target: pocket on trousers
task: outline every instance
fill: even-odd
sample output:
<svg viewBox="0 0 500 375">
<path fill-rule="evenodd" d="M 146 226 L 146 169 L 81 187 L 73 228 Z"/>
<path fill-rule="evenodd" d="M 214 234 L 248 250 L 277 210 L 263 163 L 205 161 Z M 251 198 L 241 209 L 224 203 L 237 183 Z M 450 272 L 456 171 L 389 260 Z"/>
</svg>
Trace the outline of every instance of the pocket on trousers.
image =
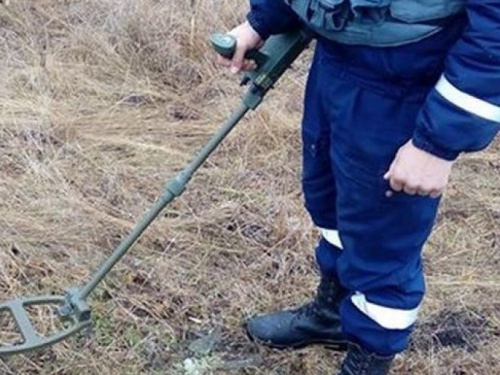
<svg viewBox="0 0 500 375">
<path fill-rule="evenodd" d="M 303 168 L 302 179 L 305 184 L 313 184 L 326 175 L 331 175 L 331 166 L 329 156 L 329 142 L 323 136 L 322 138 L 320 131 L 308 133 L 306 129 L 303 130 Z"/>
</svg>

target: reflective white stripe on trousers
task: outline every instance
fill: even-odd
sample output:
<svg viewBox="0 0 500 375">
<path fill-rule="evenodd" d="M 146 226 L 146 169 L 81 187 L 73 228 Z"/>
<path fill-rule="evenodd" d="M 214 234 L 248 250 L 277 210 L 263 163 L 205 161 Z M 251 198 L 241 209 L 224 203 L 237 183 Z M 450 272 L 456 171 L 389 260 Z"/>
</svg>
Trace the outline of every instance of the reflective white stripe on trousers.
<svg viewBox="0 0 500 375">
<path fill-rule="evenodd" d="M 414 309 L 408 310 L 392 308 L 387 307 L 368 302 L 365 295 L 357 291 L 351 298 L 352 303 L 363 313 L 384 328 L 391 330 L 400 330 L 407 329 L 415 323 L 417 319 L 420 306 Z"/>
<path fill-rule="evenodd" d="M 339 235 L 339 231 L 337 230 L 333 230 L 321 228 L 319 228 L 320 231 L 324 239 L 329 243 L 335 246 L 340 249 L 343 249 L 342 243 Z"/>
<path fill-rule="evenodd" d="M 466 93 L 460 90 L 451 84 L 443 74 L 435 87 L 437 92 L 447 100 L 460 108 L 468 112 L 490 121 L 500 123 L 500 107 Z"/>
</svg>

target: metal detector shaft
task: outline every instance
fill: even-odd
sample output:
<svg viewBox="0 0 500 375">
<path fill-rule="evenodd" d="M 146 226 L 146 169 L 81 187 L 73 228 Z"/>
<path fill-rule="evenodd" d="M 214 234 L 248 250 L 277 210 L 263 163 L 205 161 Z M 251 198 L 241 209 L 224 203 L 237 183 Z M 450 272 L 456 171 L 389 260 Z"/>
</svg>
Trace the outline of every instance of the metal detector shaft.
<svg viewBox="0 0 500 375">
<path fill-rule="evenodd" d="M 270 38 L 260 51 L 250 51 L 250 57 L 255 56 L 261 64 L 256 71 L 246 74 L 244 83 L 250 83 L 250 87 L 240 106 L 231 116 L 221 128 L 203 148 L 192 162 L 174 178 L 168 182 L 165 191 L 154 206 L 140 221 L 129 236 L 125 238 L 114 252 L 99 269 L 90 280 L 81 290 L 79 298 L 85 300 L 116 263 L 120 260 L 167 204 L 177 197 L 181 195 L 190 179 L 196 171 L 250 109 L 255 109 L 260 104 L 267 93 L 308 45 L 312 39 L 312 35 L 308 30 L 300 29 L 295 31 Z M 230 58 L 234 53 L 236 46 L 236 40 L 226 35 L 216 34 L 211 37 L 212 46 L 217 52 Z"/>
<path fill-rule="evenodd" d="M 113 267 L 127 252 L 140 237 L 142 234 L 168 204 L 177 197 L 181 195 L 189 181 L 197 170 L 207 159 L 217 147 L 244 116 L 249 110 L 248 106 L 242 104 L 230 117 L 219 130 L 203 148 L 191 163 L 166 184 L 166 188 L 156 203 L 143 217 L 137 224 L 133 230 L 120 244 L 113 253 L 96 272 L 88 282 L 82 287 L 79 298 L 86 300 L 92 292 Z"/>
</svg>

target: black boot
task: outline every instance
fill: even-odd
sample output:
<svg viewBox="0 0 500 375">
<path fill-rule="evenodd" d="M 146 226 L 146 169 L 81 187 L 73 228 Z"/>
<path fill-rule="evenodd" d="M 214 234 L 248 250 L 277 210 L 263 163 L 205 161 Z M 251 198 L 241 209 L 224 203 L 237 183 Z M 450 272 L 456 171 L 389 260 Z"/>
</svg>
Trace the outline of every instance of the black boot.
<svg viewBox="0 0 500 375">
<path fill-rule="evenodd" d="M 314 300 L 294 310 L 286 310 L 250 319 L 246 325 L 247 334 L 252 340 L 269 347 L 277 349 L 296 349 L 315 344 L 324 345 L 336 350 L 346 350 L 347 346 L 341 328 L 339 309 L 340 302 L 348 294 L 336 279 L 323 277 L 317 290 L 317 295 Z"/>
<path fill-rule="evenodd" d="M 355 345 L 349 345 L 349 349 L 346 357 L 342 365 L 340 373 L 337 375 L 388 375 L 394 356 L 387 356 L 385 357 L 370 353 Z"/>
</svg>

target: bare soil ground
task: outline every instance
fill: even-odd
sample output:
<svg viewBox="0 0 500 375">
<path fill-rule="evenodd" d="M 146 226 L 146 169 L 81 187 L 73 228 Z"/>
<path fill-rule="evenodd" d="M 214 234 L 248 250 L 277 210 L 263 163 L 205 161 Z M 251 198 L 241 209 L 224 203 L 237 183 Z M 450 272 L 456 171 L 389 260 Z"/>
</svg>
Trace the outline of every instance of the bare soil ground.
<svg viewBox="0 0 500 375">
<path fill-rule="evenodd" d="M 66 287 L 82 284 L 128 232 L 161 192 L 165 180 L 182 168 L 237 104 L 242 92 L 235 79 L 216 67 L 205 40 L 212 31 L 226 30 L 243 18 L 247 8 L 244 0 L 164 0 L 12 0 L 8 6 L 0 5 L 0 301 L 32 294 L 62 293 Z M 310 297 L 317 282 L 312 253 L 317 236 L 302 206 L 300 187 L 300 151 L 299 128 L 304 81 L 311 52 L 307 52 L 257 112 L 246 118 L 192 181 L 184 195 L 169 207 L 91 297 L 94 319 L 93 331 L 33 354 L 0 359 L 0 374 L 74 375 L 197 374 L 334 374 L 342 356 L 321 348 L 282 353 L 256 347 L 245 338 L 241 325 L 251 315 L 299 303 Z M 393 374 L 431 375 L 491 375 L 500 373 L 500 225 L 500 146 L 497 141 L 488 151 L 464 157 L 458 162 L 433 235 L 424 253 L 428 279 L 428 294 L 411 348 L 398 359 Z M 16 338 L 6 314 L 0 314 L 2 342 Z M 38 326 L 43 331 L 53 330 L 55 323 L 46 317 Z M 36 317 L 47 311 L 32 311 Z"/>
</svg>

